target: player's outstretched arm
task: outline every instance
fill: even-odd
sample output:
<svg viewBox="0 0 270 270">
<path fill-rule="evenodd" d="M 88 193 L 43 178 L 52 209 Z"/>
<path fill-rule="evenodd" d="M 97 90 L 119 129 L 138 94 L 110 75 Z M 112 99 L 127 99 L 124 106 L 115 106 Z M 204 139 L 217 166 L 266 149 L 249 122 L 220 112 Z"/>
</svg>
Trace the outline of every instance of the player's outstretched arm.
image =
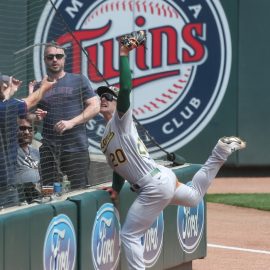
<svg viewBox="0 0 270 270">
<path fill-rule="evenodd" d="M 146 41 L 146 32 L 142 30 L 140 31 L 136 31 L 121 37 L 120 38 L 120 89 L 118 97 L 117 106 L 117 110 L 121 117 L 124 113 L 128 110 L 130 106 L 130 96 L 132 85 L 132 80 L 131 73 L 128 56 L 130 51 L 144 45 Z"/>
<path fill-rule="evenodd" d="M 117 106 L 117 111 L 121 114 L 123 114 L 129 109 L 130 105 L 130 96 L 132 84 L 131 72 L 130 70 L 129 61 L 128 57 L 129 51 L 126 47 L 122 46 L 120 48 L 120 90 L 118 95 Z"/>
</svg>

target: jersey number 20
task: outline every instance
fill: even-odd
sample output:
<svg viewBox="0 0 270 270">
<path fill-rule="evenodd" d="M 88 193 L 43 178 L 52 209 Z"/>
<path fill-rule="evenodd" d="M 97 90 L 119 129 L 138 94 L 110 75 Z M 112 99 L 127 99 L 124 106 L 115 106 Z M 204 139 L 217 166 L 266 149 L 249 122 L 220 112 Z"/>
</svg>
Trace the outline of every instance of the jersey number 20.
<svg viewBox="0 0 270 270">
<path fill-rule="evenodd" d="M 114 153 L 110 153 L 110 157 L 111 161 L 112 162 L 114 167 L 116 167 L 120 164 L 124 163 L 127 160 L 125 155 L 122 149 L 117 149 Z"/>
</svg>

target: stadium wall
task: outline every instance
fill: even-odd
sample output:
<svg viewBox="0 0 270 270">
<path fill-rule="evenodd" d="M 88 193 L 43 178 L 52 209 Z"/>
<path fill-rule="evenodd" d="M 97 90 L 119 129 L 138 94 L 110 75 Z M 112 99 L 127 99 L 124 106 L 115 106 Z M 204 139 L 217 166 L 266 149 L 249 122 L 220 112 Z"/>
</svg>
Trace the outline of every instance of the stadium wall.
<svg viewBox="0 0 270 270">
<path fill-rule="evenodd" d="M 237 166 L 269 166 L 270 152 L 267 146 L 270 128 L 264 121 L 266 115 L 270 114 L 270 108 L 267 103 L 269 99 L 268 82 L 268 69 L 270 57 L 269 51 L 266 47 L 270 38 L 265 33 L 270 19 L 267 13 L 270 7 L 270 2 L 266 0 L 259 0 L 255 2 L 251 0 L 220 0 L 225 11 L 230 27 L 232 42 L 232 67 L 228 87 L 221 105 L 208 125 L 190 142 L 177 151 L 189 162 L 203 163 L 219 136 L 238 134 L 248 141 L 248 149 L 231 157 L 226 165 Z M 39 16 L 46 1 L 11 0 L 13 1 L 0 1 L 1 12 L 0 23 L 1 40 L 0 45 L 0 71 L 3 73 L 16 74 L 16 70 L 20 70 L 19 79 L 28 82 L 33 79 L 33 73 L 24 71 L 24 63 L 18 64 L 14 52 L 26 47 L 33 39 Z M 32 59 L 25 56 L 25 61 L 32 65 Z"/>
<path fill-rule="evenodd" d="M 270 113 L 270 109 L 268 105 L 269 96 L 268 85 L 268 76 L 270 53 L 266 47 L 268 43 L 269 38 L 265 33 L 270 19 L 267 15 L 267 11 L 270 7 L 270 2 L 266 0 L 260 0 L 256 2 L 249 0 L 222 0 L 222 4 L 229 22 L 232 40 L 232 66 L 230 78 L 227 90 L 221 105 L 217 112 L 206 128 L 193 141 L 182 148 L 179 152 L 185 157 L 193 162 L 203 162 L 209 152 L 217 137 L 226 135 L 237 134 L 243 137 L 247 142 L 247 150 L 230 157 L 225 166 L 242 167 L 260 167 L 269 166 L 270 153 L 267 141 L 270 133 L 270 129 L 263 119 Z"/>
<path fill-rule="evenodd" d="M 0 270 L 12 270 L 16 269 L 25 270 L 47 270 L 51 269 L 90 270 L 98 269 L 102 270 L 127 269 L 125 257 L 117 240 L 119 236 L 119 230 L 117 219 L 118 215 L 113 215 L 110 211 L 112 205 L 108 193 L 102 190 L 92 189 L 87 191 L 71 195 L 66 199 L 59 199 L 46 204 L 31 206 L 24 208 L 10 209 L 1 211 L 0 216 Z M 172 206 L 167 207 L 163 212 L 163 217 L 149 230 L 147 240 L 144 240 L 145 246 L 145 258 L 148 264 L 148 269 L 157 270 L 171 269 L 178 270 L 192 270 L 192 260 L 206 257 L 206 211 L 204 202 L 201 201 L 202 208 L 187 208 Z M 129 207 L 136 196 L 130 190 L 127 183 L 120 194 L 120 199 L 115 206 L 118 211 L 121 224 L 124 219 Z M 202 165 L 187 164 L 183 166 L 173 168 L 177 176 L 187 183 Z M 179 214 L 182 210 L 186 213 L 184 218 Z M 183 238 L 179 237 L 179 230 L 182 236 L 186 232 Z M 180 222 L 185 222 L 181 226 Z"/>
</svg>

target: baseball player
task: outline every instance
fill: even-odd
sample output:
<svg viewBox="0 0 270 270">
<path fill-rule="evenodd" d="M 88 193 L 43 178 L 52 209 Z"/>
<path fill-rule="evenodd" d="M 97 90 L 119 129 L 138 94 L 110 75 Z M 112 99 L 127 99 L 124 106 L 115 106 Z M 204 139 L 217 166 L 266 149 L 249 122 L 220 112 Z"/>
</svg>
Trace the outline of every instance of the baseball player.
<svg viewBox="0 0 270 270">
<path fill-rule="evenodd" d="M 112 86 L 101 86 L 96 91 L 101 100 L 101 113 L 107 122 L 107 125 L 101 143 L 101 148 L 106 157 L 109 164 L 114 171 L 112 187 L 106 189 L 110 193 L 112 200 L 116 199 L 124 183 L 125 179 L 129 182 L 132 190 L 137 193 L 137 197 L 131 206 L 128 212 L 121 231 L 121 238 L 128 263 L 128 268 L 134 270 L 143 270 L 145 267 L 143 256 L 143 247 L 141 243 L 141 238 L 165 207 L 170 204 L 175 204 L 190 207 L 194 207 L 201 201 L 212 181 L 225 161 L 232 152 L 242 149 L 246 146 L 246 143 L 237 137 L 224 137 L 220 139 L 214 148 L 209 158 L 199 171 L 193 177 L 191 187 L 179 182 L 176 176 L 172 170 L 166 167 L 159 165 L 150 157 L 146 148 L 139 137 L 134 123 L 132 119 L 132 109 L 130 105 L 131 79 L 131 74 L 128 57 L 129 51 L 142 45 L 145 39 L 140 42 L 140 36 L 146 35 L 142 30 L 125 36 L 120 39 L 120 90 Z"/>
</svg>

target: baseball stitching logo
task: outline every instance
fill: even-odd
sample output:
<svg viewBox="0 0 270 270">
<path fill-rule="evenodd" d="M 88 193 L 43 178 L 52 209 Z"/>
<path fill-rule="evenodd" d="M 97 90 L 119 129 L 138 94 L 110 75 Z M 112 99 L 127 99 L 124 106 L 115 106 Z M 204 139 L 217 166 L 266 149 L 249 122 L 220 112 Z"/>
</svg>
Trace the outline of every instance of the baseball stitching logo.
<svg viewBox="0 0 270 270">
<path fill-rule="evenodd" d="M 39 43 L 54 40 L 61 44 L 70 46 L 71 64 L 70 68 L 72 72 L 86 74 L 95 88 L 104 84 L 104 79 L 111 85 L 118 85 L 119 77 L 118 54 L 119 46 L 117 38 L 123 34 L 142 29 L 147 31 L 146 53 L 142 47 L 131 53 L 130 58 L 133 77 L 133 90 L 132 95 L 133 112 L 136 117 L 155 138 L 158 143 L 168 151 L 173 151 L 177 150 L 189 142 L 202 131 L 212 118 L 217 110 L 224 96 L 228 82 L 231 66 L 231 41 L 229 29 L 226 17 L 219 1 L 209 0 L 185 1 L 161 0 L 108 0 L 88 1 L 84 0 L 68 1 L 59 0 L 54 3 L 71 30 L 73 35 L 66 33 L 65 27 L 56 28 L 59 21 L 50 3 L 46 4 L 37 28 L 35 42 Z M 99 144 L 103 128 L 98 117 L 89 123 L 89 140 L 94 149 L 99 152 Z M 41 78 L 45 73 L 45 68 L 42 59 L 42 48 L 35 48 L 34 66 L 37 79 Z M 150 153 L 157 157 L 161 155 L 160 150 L 154 147 L 149 149 Z M 78 42 L 88 54 L 88 60 L 79 47 Z M 94 63 L 95 67 L 89 62 Z"/>
<path fill-rule="evenodd" d="M 177 230 L 179 242 L 183 250 L 187 253 L 193 253 L 197 248 L 201 240 L 203 234 L 204 226 L 204 202 L 203 200 L 195 207 L 188 207 L 178 206 L 177 215 Z M 188 182 L 187 185 L 191 186 L 191 182 Z"/>
<path fill-rule="evenodd" d="M 43 253 L 43 270 L 64 269 L 71 270 L 75 269 L 76 253 L 77 252 L 76 237 L 74 228 L 72 222 L 69 217 L 63 214 L 60 214 L 52 219 L 48 227 L 44 242 Z"/>
<path fill-rule="evenodd" d="M 109 269 L 112 270 L 117 269 L 118 264 L 120 256 L 120 249 L 121 245 L 120 234 L 120 221 L 119 214 L 116 208 L 110 203 L 106 203 L 101 206 L 96 215 L 95 222 L 92 231 L 92 239 L 91 248 L 92 252 L 93 264 L 96 270 L 105 270 Z"/>
</svg>

